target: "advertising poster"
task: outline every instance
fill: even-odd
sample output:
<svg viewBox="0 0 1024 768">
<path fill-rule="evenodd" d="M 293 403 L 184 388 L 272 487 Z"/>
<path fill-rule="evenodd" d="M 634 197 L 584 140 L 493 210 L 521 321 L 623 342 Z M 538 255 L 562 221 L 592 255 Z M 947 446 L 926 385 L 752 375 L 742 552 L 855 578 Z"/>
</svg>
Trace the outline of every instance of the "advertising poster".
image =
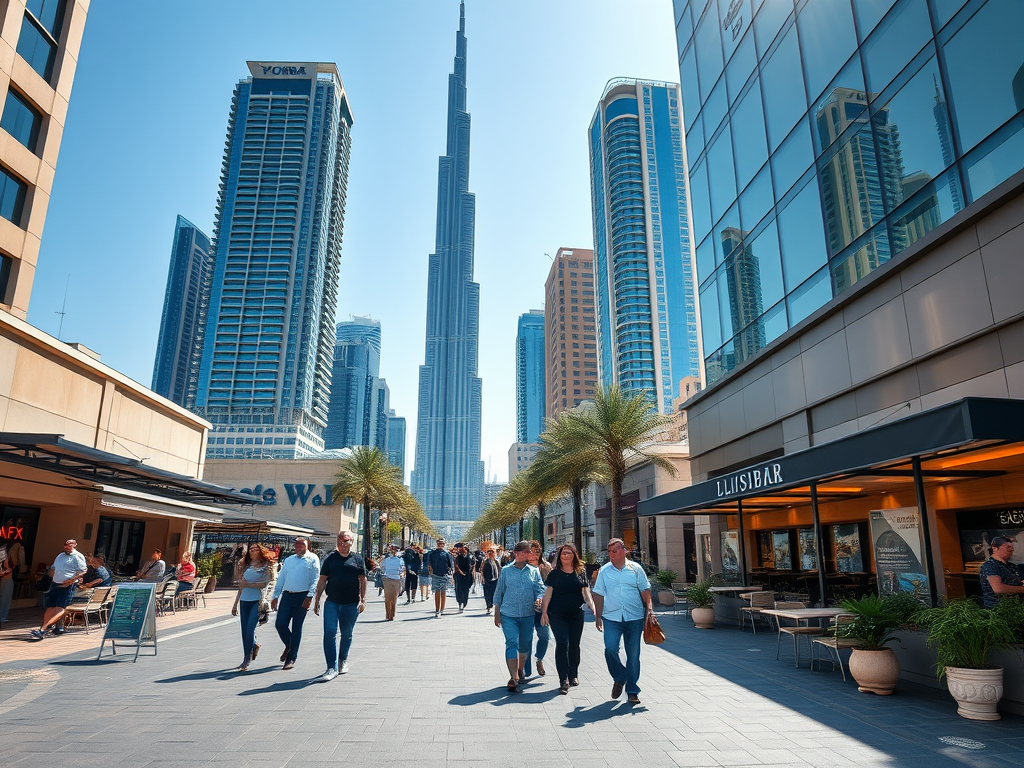
<svg viewBox="0 0 1024 768">
<path fill-rule="evenodd" d="M 790 537 L 788 531 L 773 531 L 773 547 L 775 568 L 781 570 L 788 570 L 792 569 L 792 560 L 790 548 Z"/>
<path fill-rule="evenodd" d="M 771 531 L 758 531 L 758 538 L 759 562 L 763 568 L 775 568 L 775 563 L 774 549 Z"/>
<path fill-rule="evenodd" d="M 859 532 L 857 524 L 833 525 L 833 540 L 835 549 L 836 567 L 839 572 L 852 573 L 863 573 L 863 562 Z"/>
<path fill-rule="evenodd" d="M 801 570 L 817 570 L 817 559 L 814 533 L 813 529 L 800 529 L 798 534 L 799 538 Z"/>
<path fill-rule="evenodd" d="M 875 566 L 879 592 L 882 596 L 904 592 L 909 593 L 924 603 L 930 603 L 928 580 L 923 568 L 923 539 L 920 512 L 917 507 L 870 511 L 870 527 L 875 559 Z"/>
<path fill-rule="evenodd" d="M 734 530 L 721 531 L 721 550 L 722 568 L 723 572 L 738 572 L 739 569 L 738 558 L 739 547 L 738 542 L 738 532 Z"/>
</svg>

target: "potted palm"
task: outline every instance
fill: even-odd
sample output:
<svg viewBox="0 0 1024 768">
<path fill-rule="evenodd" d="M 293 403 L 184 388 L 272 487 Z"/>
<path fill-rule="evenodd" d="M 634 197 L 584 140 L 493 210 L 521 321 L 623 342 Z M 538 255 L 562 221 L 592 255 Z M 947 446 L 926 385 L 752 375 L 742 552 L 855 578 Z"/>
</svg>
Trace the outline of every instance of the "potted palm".
<svg viewBox="0 0 1024 768">
<path fill-rule="evenodd" d="M 716 596 L 711 590 L 712 582 L 709 578 L 690 585 L 687 589 L 687 599 L 691 606 L 690 613 L 696 627 L 702 629 L 709 629 L 713 627 L 715 618 L 714 604 Z"/>
<path fill-rule="evenodd" d="M 888 643 L 898 641 L 894 633 L 908 622 L 911 615 L 922 607 L 913 597 L 904 593 L 882 597 L 872 594 L 843 600 L 841 605 L 850 616 L 836 623 L 836 636 L 852 642 L 849 669 L 861 692 L 890 696 L 900 676 L 900 664 Z"/>
<path fill-rule="evenodd" d="M 675 605 L 675 596 L 672 590 L 672 583 L 678 579 L 678 573 L 667 569 L 661 569 L 654 574 L 652 580 L 661 588 L 658 593 L 658 600 L 659 604 L 667 606 Z"/>
<path fill-rule="evenodd" d="M 913 619 L 927 631 L 927 643 L 937 649 L 937 673 L 940 679 L 945 676 L 950 693 L 958 703 L 958 714 L 968 719 L 985 720 L 1001 719 L 996 707 L 1003 694 L 1003 669 L 989 665 L 988 658 L 992 651 L 1009 647 L 1020 642 L 1019 633 L 1024 627 L 1024 607 L 1015 596 L 1004 596 L 994 609 L 982 608 L 972 600 L 964 598 L 951 600 L 937 607 L 920 611 Z"/>
</svg>

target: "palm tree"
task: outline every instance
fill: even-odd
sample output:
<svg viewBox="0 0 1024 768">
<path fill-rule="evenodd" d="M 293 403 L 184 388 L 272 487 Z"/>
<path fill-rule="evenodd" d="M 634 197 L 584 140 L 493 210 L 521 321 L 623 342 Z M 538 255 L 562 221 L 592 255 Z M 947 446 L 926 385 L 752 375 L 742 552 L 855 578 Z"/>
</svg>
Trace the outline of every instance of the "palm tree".
<svg viewBox="0 0 1024 768">
<path fill-rule="evenodd" d="M 337 498 L 350 497 L 362 505 L 363 559 L 370 557 L 371 541 L 371 509 L 390 512 L 402 506 L 408 493 L 401 482 L 400 470 L 391 465 L 386 454 L 377 447 L 358 446 L 352 449 L 352 456 L 341 460 L 332 493 Z"/>
<path fill-rule="evenodd" d="M 622 538 L 622 523 L 620 515 L 622 488 L 629 461 L 636 458 L 646 459 L 675 477 L 676 470 L 673 464 L 661 456 L 644 449 L 652 442 L 653 436 L 671 420 L 657 413 L 643 393 L 627 398 L 616 384 L 604 390 L 596 390 L 593 403 L 564 413 L 559 420 L 557 435 L 560 456 L 558 465 L 569 478 L 586 478 L 589 471 L 605 478 L 611 487 L 611 530 L 613 538 Z"/>
</svg>

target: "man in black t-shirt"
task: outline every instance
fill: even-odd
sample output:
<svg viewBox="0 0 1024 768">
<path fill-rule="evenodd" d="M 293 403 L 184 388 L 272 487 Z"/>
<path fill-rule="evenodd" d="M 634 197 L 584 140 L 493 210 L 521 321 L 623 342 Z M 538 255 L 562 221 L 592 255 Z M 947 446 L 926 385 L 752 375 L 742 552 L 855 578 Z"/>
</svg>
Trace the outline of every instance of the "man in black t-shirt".
<svg viewBox="0 0 1024 768">
<path fill-rule="evenodd" d="M 314 600 L 314 613 L 319 615 L 321 597 L 326 590 L 327 598 L 324 605 L 324 650 L 327 668 L 321 680 L 325 682 L 332 680 L 339 674 L 338 662 L 340 657 L 340 675 L 349 672 L 348 655 L 352 640 L 354 626 L 359 615 L 365 609 L 366 571 L 362 558 L 351 551 L 356 536 L 348 531 L 342 531 L 337 538 L 337 549 L 323 560 Z M 340 650 L 337 641 L 339 631 L 341 636 Z"/>
</svg>

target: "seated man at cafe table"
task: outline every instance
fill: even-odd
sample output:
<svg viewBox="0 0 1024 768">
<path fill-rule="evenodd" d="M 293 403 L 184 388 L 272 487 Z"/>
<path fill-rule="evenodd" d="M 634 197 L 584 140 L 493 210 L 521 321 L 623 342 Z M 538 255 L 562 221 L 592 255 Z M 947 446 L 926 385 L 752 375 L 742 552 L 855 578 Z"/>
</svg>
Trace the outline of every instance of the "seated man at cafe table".
<svg viewBox="0 0 1024 768">
<path fill-rule="evenodd" d="M 137 574 L 139 581 L 157 583 L 161 581 L 166 571 L 166 564 L 162 557 L 162 551 L 159 549 L 154 549 L 152 557 L 142 565 Z"/>
<path fill-rule="evenodd" d="M 1024 585 L 1016 566 L 1009 561 L 1014 552 L 1014 539 L 996 535 L 990 542 L 991 556 L 981 567 L 979 571 L 984 607 L 994 608 L 1003 594 L 1024 594 Z"/>
</svg>

